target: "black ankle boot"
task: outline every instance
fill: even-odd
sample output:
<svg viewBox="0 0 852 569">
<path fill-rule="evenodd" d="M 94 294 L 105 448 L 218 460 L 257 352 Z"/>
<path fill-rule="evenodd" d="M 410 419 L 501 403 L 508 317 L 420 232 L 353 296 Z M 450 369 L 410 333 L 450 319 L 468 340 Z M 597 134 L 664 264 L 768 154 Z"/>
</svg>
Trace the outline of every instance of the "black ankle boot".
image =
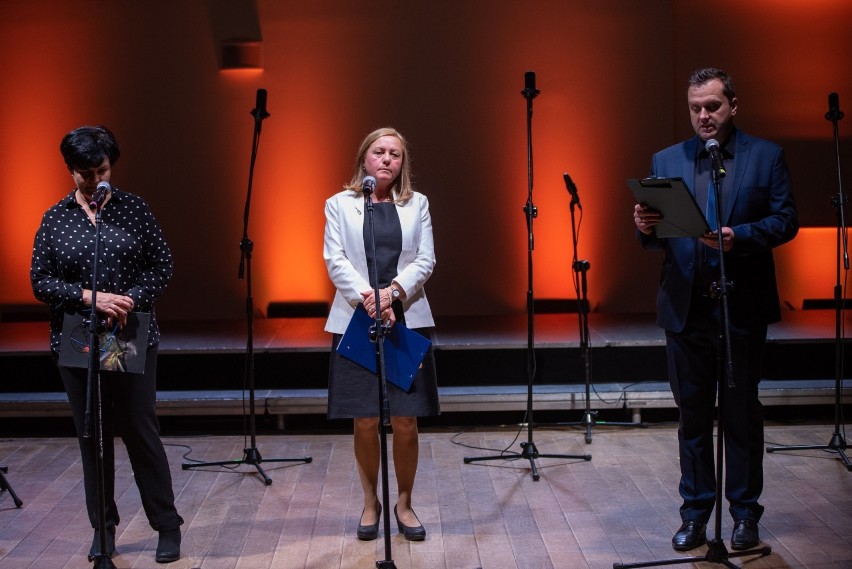
<svg viewBox="0 0 852 569">
<path fill-rule="evenodd" d="M 109 556 L 112 557 L 115 552 L 115 537 L 116 527 L 112 524 L 106 524 L 106 549 L 105 553 Z M 100 542 L 100 531 L 96 528 L 94 531 L 94 535 L 89 554 L 89 558 L 92 559 L 99 554 L 101 549 Z"/>
<path fill-rule="evenodd" d="M 155 557 L 155 561 L 159 563 L 169 563 L 178 560 L 180 556 L 181 533 L 179 528 L 174 530 L 160 531 L 158 544 Z"/>
</svg>

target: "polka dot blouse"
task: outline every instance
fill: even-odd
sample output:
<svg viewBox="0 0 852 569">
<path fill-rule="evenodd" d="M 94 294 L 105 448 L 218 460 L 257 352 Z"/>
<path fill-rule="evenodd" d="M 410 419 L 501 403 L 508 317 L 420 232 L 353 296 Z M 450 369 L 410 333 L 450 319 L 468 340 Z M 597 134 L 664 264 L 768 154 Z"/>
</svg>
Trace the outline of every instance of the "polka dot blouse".
<svg viewBox="0 0 852 569">
<path fill-rule="evenodd" d="M 173 260 L 161 229 L 145 201 L 138 196 L 113 189 L 111 197 L 102 209 L 101 242 L 98 264 L 97 290 L 130 296 L 134 302 L 134 311 L 151 312 L 148 340 L 149 346 L 159 342 L 159 330 L 154 311 L 154 302 L 164 291 L 172 275 Z M 49 305 L 50 319 L 50 348 L 58 354 L 64 313 L 89 311 L 82 301 L 82 290 L 91 288 L 94 244 L 96 229 L 72 192 L 45 213 L 34 240 L 30 277 L 35 298 Z"/>
</svg>

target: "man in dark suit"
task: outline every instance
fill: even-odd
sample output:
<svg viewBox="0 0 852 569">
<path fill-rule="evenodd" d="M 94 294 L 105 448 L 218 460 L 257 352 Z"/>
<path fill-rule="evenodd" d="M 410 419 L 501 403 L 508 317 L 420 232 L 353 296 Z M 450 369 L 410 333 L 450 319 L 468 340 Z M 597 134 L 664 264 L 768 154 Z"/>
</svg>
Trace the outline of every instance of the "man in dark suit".
<svg viewBox="0 0 852 569">
<path fill-rule="evenodd" d="M 764 509 L 758 501 L 763 485 L 763 415 L 758 390 L 768 323 L 781 320 L 772 249 L 792 239 L 798 231 L 797 214 L 783 152 L 779 145 L 744 134 L 733 125 L 738 106 L 732 80 L 724 71 L 712 68 L 696 70 L 688 81 L 687 100 L 695 137 L 654 154 L 650 176 L 682 178 L 707 216 L 712 231 L 696 238 L 658 238 L 655 228 L 662 215 L 640 203 L 634 207 L 634 219 L 643 248 L 665 251 L 657 300 L 657 324 L 665 329 L 669 380 L 680 415 L 678 432 L 681 475 L 679 490 L 683 500 L 680 510 L 682 524 L 671 541 L 677 551 L 691 550 L 706 542 L 706 527 L 714 507 L 716 486 L 713 430 L 717 384 L 724 414 L 725 494 L 734 523 L 731 541 L 732 549 L 748 549 L 759 544 L 758 522 Z M 733 386 L 728 385 L 722 307 L 719 297 L 720 288 L 727 299 Z M 710 139 L 718 142 L 721 154 L 714 163 L 706 146 Z M 720 281 L 720 248 L 724 251 L 725 287 Z M 720 208 L 715 207 L 714 178 L 719 182 Z"/>
</svg>

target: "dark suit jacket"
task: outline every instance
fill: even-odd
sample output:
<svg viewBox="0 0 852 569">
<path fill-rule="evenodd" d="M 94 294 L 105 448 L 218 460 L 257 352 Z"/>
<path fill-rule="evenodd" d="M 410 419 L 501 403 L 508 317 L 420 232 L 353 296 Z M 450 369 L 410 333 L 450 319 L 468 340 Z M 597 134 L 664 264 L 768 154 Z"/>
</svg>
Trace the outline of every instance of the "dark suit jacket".
<svg viewBox="0 0 852 569">
<path fill-rule="evenodd" d="M 789 174 L 781 147 L 773 143 L 736 131 L 735 165 L 732 184 L 724 199 L 721 225 L 733 228 L 735 236 L 734 245 L 725 255 L 726 278 L 733 284 L 728 295 L 729 312 L 732 323 L 743 327 L 760 326 L 780 320 L 780 306 L 777 290 L 772 249 L 792 239 L 798 231 L 797 215 Z M 643 248 L 664 250 L 665 254 L 657 300 L 657 324 L 665 329 L 676 332 L 683 331 L 693 296 L 697 243 L 696 238 L 658 238 L 653 234 L 648 236 L 638 232 Z M 651 177 L 681 177 L 694 193 L 695 157 L 702 143 L 697 136 L 659 152 L 652 157 Z"/>
</svg>

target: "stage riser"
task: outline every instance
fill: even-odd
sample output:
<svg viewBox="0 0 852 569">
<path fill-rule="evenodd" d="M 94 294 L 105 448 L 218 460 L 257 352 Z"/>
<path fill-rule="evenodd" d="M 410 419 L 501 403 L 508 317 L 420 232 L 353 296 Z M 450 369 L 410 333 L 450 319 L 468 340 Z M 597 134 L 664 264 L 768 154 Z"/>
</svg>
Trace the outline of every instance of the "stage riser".
<svg viewBox="0 0 852 569">
<path fill-rule="evenodd" d="M 437 349 L 435 353 L 439 384 L 446 387 L 483 386 L 512 386 L 527 385 L 527 349 Z M 162 390 L 231 390 L 244 388 L 246 358 L 244 353 L 214 353 L 205 354 L 163 353 L 159 357 L 158 388 Z M 327 384 L 328 351 L 289 351 L 285 352 L 256 352 L 254 358 L 255 389 L 323 389 Z M 591 349 L 590 380 L 594 383 L 620 383 L 661 382 L 666 380 L 665 350 L 663 346 L 609 347 Z M 803 342 L 799 343 L 768 343 L 764 378 L 788 380 L 830 379 L 835 377 L 835 344 L 828 342 Z M 63 389 L 51 357 L 43 355 L 5 355 L 0 358 L 3 392 L 49 392 Z M 540 348 L 535 350 L 535 385 L 573 385 L 585 383 L 586 369 L 580 348 Z M 850 361 L 850 349 L 847 343 L 845 358 Z"/>
</svg>

